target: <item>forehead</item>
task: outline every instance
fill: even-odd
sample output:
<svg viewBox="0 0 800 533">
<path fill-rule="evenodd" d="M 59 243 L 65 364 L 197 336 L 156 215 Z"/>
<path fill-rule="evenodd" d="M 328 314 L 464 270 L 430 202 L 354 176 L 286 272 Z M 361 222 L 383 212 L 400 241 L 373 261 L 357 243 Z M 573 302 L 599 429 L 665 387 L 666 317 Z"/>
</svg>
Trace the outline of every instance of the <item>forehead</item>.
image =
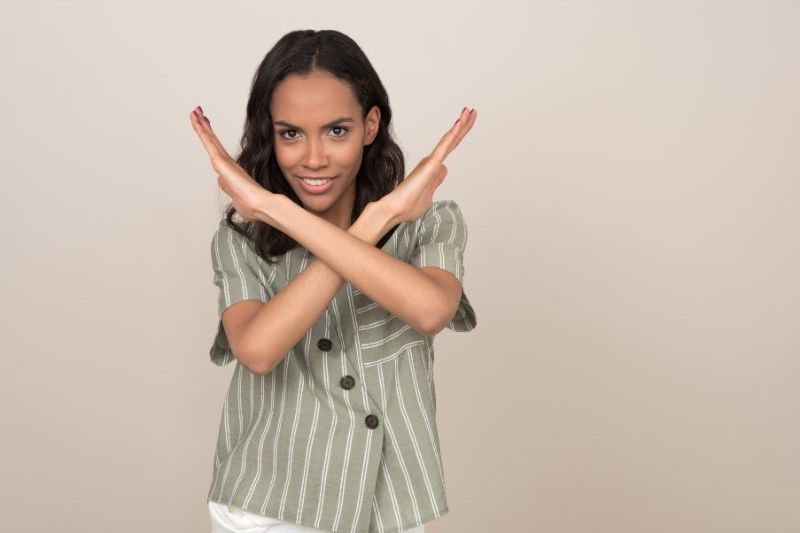
<svg viewBox="0 0 800 533">
<path fill-rule="evenodd" d="M 349 85 L 342 80 L 326 72 L 315 71 L 310 74 L 302 76 L 295 74 L 289 75 L 277 85 L 273 92 L 270 104 L 270 113 L 274 120 L 282 120 L 294 123 L 312 122 L 326 122 L 336 117 L 349 113 L 353 116 L 357 116 L 359 105 Z"/>
</svg>

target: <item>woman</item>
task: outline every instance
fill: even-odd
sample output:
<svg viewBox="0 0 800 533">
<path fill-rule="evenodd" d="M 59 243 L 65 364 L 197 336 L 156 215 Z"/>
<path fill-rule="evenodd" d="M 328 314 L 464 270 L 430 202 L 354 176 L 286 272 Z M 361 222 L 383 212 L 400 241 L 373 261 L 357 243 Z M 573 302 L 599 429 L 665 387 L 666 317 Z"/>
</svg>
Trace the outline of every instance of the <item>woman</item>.
<svg viewBox="0 0 800 533">
<path fill-rule="evenodd" d="M 238 362 L 223 406 L 208 501 L 214 532 L 250 531 L 423 532 L 422 524 L 448 512 L 436 421 L 433 375 L 433 337 L 444 328 L 468 332 L 476 326 L 475 313 L 463 289 L 463 254 L 468 232 L 460 209 L 453 200 L 432 201 L 433 193 L 446 177 L 444 161 L 473 126 L 477 113 L 466 108 L 428 156 L 404 179 L 404 159 L 389 130 L 391 112 L 384 87 L 358 44 L 341 32 L 304 30 L 284 35 L 263 60 L 252 83 L 241 153 L 235 161 L 226 151 L 198 106 L 189 118 L 210 157 L 220 187 L 233 201 L 210 242 L 215 283 L 219 288 L 219 324 L 210 355 L 216 365 Z"/>
</svg>

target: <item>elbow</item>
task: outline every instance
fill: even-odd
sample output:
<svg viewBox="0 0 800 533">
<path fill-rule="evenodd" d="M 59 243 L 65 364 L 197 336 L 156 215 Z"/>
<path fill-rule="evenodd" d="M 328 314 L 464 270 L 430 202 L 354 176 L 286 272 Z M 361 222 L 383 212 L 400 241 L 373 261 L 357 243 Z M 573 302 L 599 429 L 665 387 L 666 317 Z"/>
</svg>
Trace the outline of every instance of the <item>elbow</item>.
<svg viewBox="0 0 800 533">
<path fill-rule="evenodd" d="M 446 328 L 455 312 L 448 309 L 440 309 L 433 311 L 425 311 L 420 318 L 419 326 L 417 329 L 425 335 L 430 337 L 434 337 L 444 329 Z"/>
<path fill-rule="evenodd" d="M 273 346 L 265 346 L 263 341 L 253 338 L 251 332 L 248 331 L 243 334 L 238 347 L 240 357 L 237 357 L 242 365 L 246 367 L 253 374 L 262 376 L 271 373 L 280 359 L 272 353 Z"/>
<path fill-rule="evenodd" d="M 242 352 L 242 357 L 238 358 L 241 364 L 247 368 L 253 374 L 262 376 L 267 375 L 272 372 L 275 366 L 272 361 L 274 360 L 262 351 L 259 352 L 247 351 Z"/>
<path fill-rule="evenodd" d="M 256 361 L 251 358 L 250 363 L 246 364 L 243 363 L 249 371 L 256 375 L 263 376 L 270 374 L 274 369 L 274 365 L 265 363 L 264 361 Z"/>
<path fill-rule="evenodd" d="M 419 307 L 419 330 L 429 337 L 435 336 L 449 325 L 457 313 L 463 293 L 463 288 L 461 284 L 453 275 L 434 268 L 430 272 L 426 272 L 430 277 L 438 290 L 432 290 L 430 297 L 425 299 L 427 304 Z"/>
<path fill-rule="evenodd" d="M 425 336 L 430 337 L 434 337 L 440 333 L 444 328 L 443 326 L 437 326 L 439 327 L 427 328 L 425 330 L 421 330 Z"/>
<path fill-rule="evenodd" d="M 266 365 L 262 363 L 257 364 L 251 364 L 248 368 L 253 374 L 261 376 L 265 376 L 271 373 L 274 369 L 274 365 Z"/>
</svg>

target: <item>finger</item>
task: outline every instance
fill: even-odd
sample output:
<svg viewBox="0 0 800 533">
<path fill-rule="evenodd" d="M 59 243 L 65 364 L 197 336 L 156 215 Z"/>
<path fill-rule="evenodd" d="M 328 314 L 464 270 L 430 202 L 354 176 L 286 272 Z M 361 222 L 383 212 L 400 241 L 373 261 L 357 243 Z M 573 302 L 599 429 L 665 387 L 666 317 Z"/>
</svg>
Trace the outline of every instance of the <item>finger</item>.
<svg viewBox="0 0 800 533">
<path fill-rule="evenodd" d="M 191 112 L 191 121 L 193 128 L 199 137 L 209 155 L 213 158 L 218 156 L 218 147 L 210 137 L 203 126 L 199 117 L 195 112 Z"/>
<path fill-rule="evenodd" d="M 227 155 L 227 151 L 222 143 L 218 138 L 211 127 L 209 120 L 200 110 L 197 115 L 198 119 L 198 123 L 200 127 L 207 135 L 209 140 L 215 144 L 217 148 L 219 153 Z"/>
<path fill-rule="evenodd" d="M 457 132 L 455 138 L 449 146 L 448 150 L 445 155 L 446 158 L 460 143 L 463 139 L 469 132 L 472 128 L 474 124 L 477 117 L 477 110 L 472 109 L 468 115 L 463 127 Z"/>
<path fill-rule="evenodd" d="M 194 116 L 193 121 L 200 136 L 206 146 L 206 148 L 212 158 L 219 157 L 225 157 L 230 158 L 229 154 L 222 143 L 211 129 L 210 122 L 199 110 L 192 113 Z"/>
<path fill-rule="evenodd" d="M 477 110 L 473 108 L 468 112 L 463 124 L 456 132 L 455 139 L 450 146 L 450 151 L 455 148 L 468 133 L 472 128 L 476 119 L 477 115 Z"/>
<path fill-rule="evenodd" d="M 445 144 L 446 149 L 444 156 L 445 157 L 454 150 L 471 129 L 475 121 L 477 114 L 476 110 L 472 109 L 467 114 L 466 118 L 458 122 L 458 128 L 455 128 L 452 135 Z"/>
<path fill-rule="evenodd" d="M 449 147 L 454 140 L 458 132 L 464 126 L 462 121 L 464 114 L 464 110 L 462 110 L 462 115 L 440 139 L 432 151 L 430 157 L 440 163 L 443 161 L 449 151 Z"/>
<path fill-rule="evenodd" d="M 466 107 L 462 112 L 457 122 L 444 135 L 436 146 L 431 154 L 431 158 L 441 162 L 447 157 L 460 142 L 469 131 L 474 123 L 477 114 L 475 108 L 467 112 Z"/>
</svg>

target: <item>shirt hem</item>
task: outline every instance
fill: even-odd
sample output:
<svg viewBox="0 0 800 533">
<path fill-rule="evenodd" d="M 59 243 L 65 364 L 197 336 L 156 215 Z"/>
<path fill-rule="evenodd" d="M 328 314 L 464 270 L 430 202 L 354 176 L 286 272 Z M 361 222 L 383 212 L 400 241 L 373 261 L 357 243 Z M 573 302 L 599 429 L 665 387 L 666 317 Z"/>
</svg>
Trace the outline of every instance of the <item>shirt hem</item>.
<svg viewBox="0 0 800 533">
<path fill-rule="evenodd" d="M 384 533 L 402 533 L 405 531 L 416 528 L 443 516 L 449 513 L 449 509 L 446 505 L 430 513 L 420 516 L 420 522 L 414 521 L 402 524 L 398 527 L 386 527 L 382 528 L 357 530 L 361 533 L 373 533 L 381 531 Z M 318 528 L 312 524 L 299 522 L 289 517 L 282 517 L 274 515 L 266 515 L 267 517 L 311 528 L 337 533 L 351 530 L 345 528 L 338 530 L 322 528 Z M 243 503 L 237 503 L 235 499 L 229 502 L 219 500 L 208 496 L 207 502 L 212 501 L 221 505 L 232 505 L 240 508 L 246 511 L 260 515 L 260 509 L 249 509 L 243 506 Z"/>
</svg>

